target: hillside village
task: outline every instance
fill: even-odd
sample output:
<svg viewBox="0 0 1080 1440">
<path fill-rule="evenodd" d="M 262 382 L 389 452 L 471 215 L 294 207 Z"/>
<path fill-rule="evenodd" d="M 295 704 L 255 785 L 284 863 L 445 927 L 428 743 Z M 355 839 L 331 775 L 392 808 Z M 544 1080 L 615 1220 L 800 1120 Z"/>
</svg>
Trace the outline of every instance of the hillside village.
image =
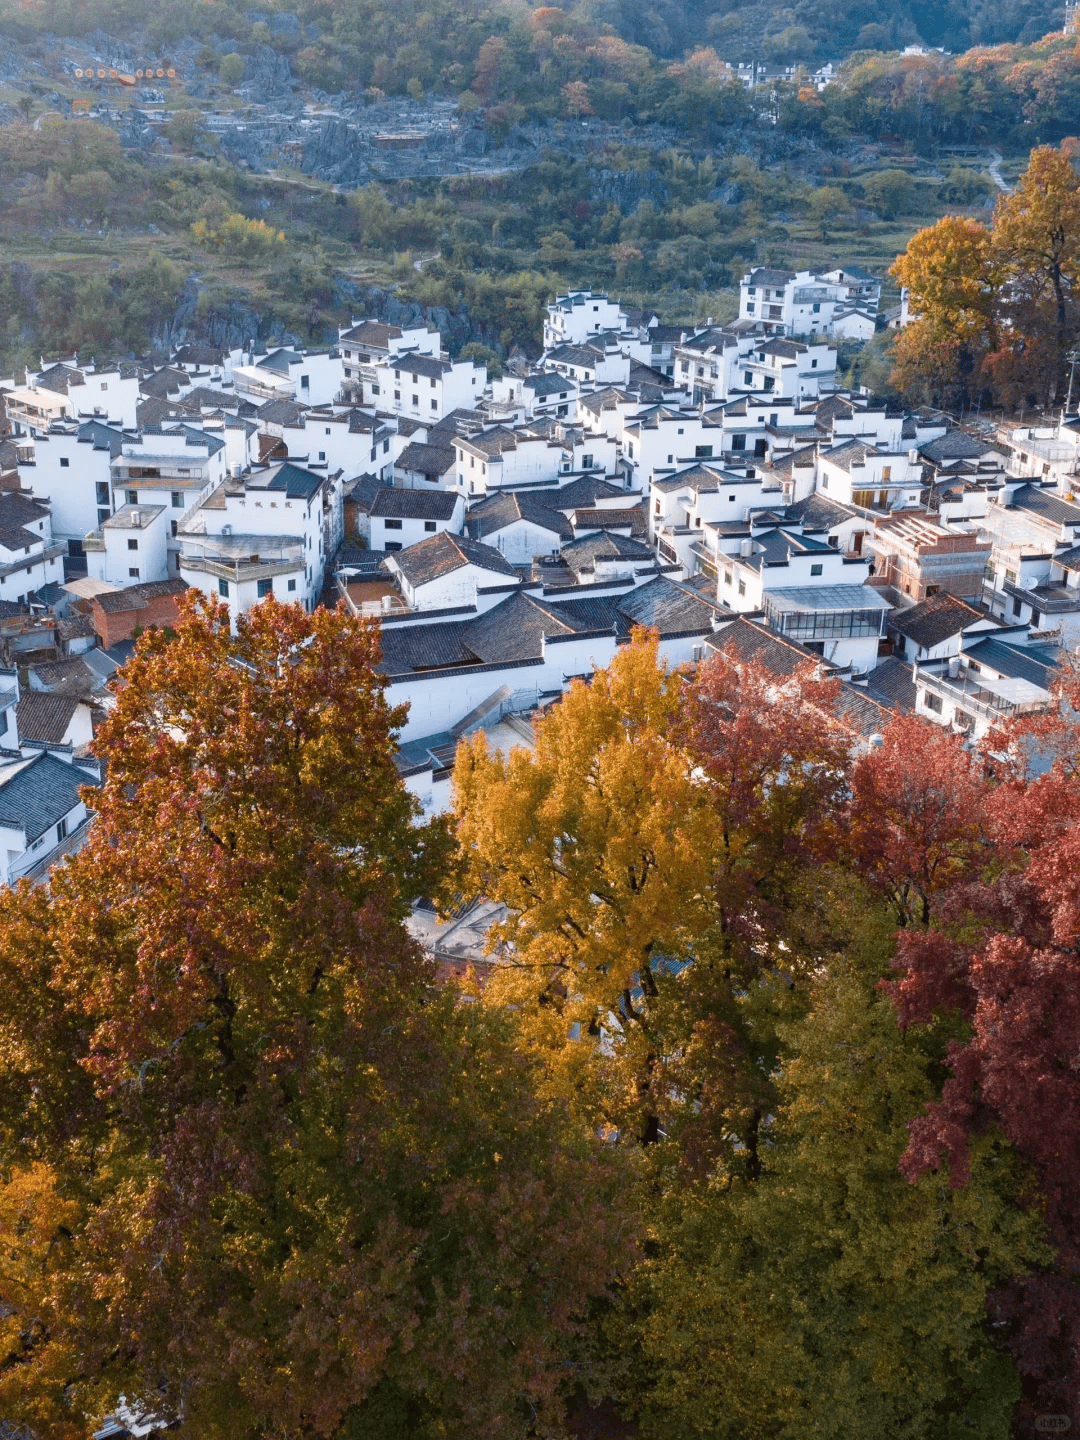
<svg viewBox="0 0 1080 1440">
<path fill-rule="evenodd" d="M 4 882 L 39 877 L 85 839 L 92 817 L 79 793 L 98 776 L 89 748 L 96 723 L 116 700 L 110 686 L 143 628 L 176 623 L 178 596 L 192 588 L 226 604 L 233 622 L 268 595 L 306 608 L 338 604 L 379 624 L 390 702 L 408 704 L 398 768 L 428 815 L 448 808 L 457 740 L 482 727 L 495 745 L 529 744 L 530 715 L 609 662 L 637 625 L 656 629 L 668 665 L 692 665 L 720 647 L 758 656 L 782 675 L 807 657 L 844 682 L 838 716 L 858 747 L 873 747 L 898 711 L 978 737 L 1006 717 L 1047 705 L 1056 660 L 1080 641 L 1080 420 L 1074 412 L 1043 428 L 956 427 L 939 411 L 893 409 L 838 385 L 836 340 L 874 333 L 882 281 L 854 265 L 820 273 L 753 268 L 743 276 L 737 320 L 680 327 L 589 290 L 558 295 L 548 306 L 540 361 L 516 360 L 492 382 L 483 364 L 446 358 L 439 334 L 360 318 L 327 351 L 178 349 L 163 367 L 91 368 L 74 356 L 1 383 L 8 425 L 0 450 L 0 628 L 3 728 L 0 767 Z"/>
</svg>

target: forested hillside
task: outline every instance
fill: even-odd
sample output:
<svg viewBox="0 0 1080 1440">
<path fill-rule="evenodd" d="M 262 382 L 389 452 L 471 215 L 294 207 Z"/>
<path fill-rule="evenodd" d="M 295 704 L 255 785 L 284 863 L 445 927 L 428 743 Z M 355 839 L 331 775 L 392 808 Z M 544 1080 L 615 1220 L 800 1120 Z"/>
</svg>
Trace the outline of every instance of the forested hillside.
<svg viewBox="0 0 1080 1440">
<path fill-rule="evenodd" d="M 424 83 L 459 84 L 489 37 L 504 37 L 515 47 L 527 39 L 531 22 L 545 11 L 522 0 L 402 0 L 390 6 L 375 0 L 290 0 L 287 5 L 254 8 L 244 0 L 205 0 L 191 5 L 174 0 L 150 6 L 146 0 L 7 0 L 5 24 L 63 35 L 84 35 L 100 29 L 169 46 L 189 35 L 207 41 L 228 37 L 244 43 L 252 37 L 299 59 L 299 70 L 363 86 L 419 77 Z M 701 43 L 716 44 L 725 58 L 837 59 L 858 48 L 890 49 L 917 40 L 957 52 L 973 46 L 1032 41 L 1062 24 L 1063 7 L 1058 0 L 952 0 L 940 6 L 921 0 L 822 0 L 796 0 L 792 6 L 763 2 L 744 6 L 729 0 L 568 0 L 559 8 L 576 30 L 598 37 L 616 37 L 659 58 L 676 59 Z"/>
</svg>

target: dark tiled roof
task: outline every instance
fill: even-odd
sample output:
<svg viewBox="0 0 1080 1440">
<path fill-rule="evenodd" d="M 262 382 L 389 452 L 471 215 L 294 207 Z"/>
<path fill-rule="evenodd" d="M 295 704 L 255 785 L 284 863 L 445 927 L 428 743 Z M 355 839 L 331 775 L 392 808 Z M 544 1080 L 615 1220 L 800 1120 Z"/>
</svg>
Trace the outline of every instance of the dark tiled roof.
<svg viewBox="0 0 1080 1440">
<path fill-rule="evenodd" d="M 972 459 L 987 453 L 996 448 L 993 443 L 984 439 L 977 439 L 961 430 L 950 430 L 943 436 L 925 443 L 918 447 L 920 456 L 935 463 L 947 460 Z"/>
<path fill-rule="evenodd" d="M 470 508 L 467 518 L 468 533 L 475 538 L 482 539 L 517 522 L 524 520 L 549 531 L 561 539 L 571 540 L 575 532 L 564 514 L 551 508 L 539 498 L 521 492 L 511 493 L 499 492 Z M 550 498 L 545 494 L 544 501 Z"/>
<path fill-rule="evenodd" d="M 399 518 L 448 521 L 452 519 L 458 500 L 456 492 L 408 490 L 383 487 L 377 494 L 370 509 L 371 516 L 381 518 L 390 517 Z"/>
<path fill-rule="evenodd" d="M 18 492 L 9 491 L 0 493 L 0 528 L 7 529 L 26 526 L 36 525 L 49 515 L 49 505 L 32 499 L 29 495 Z M 33 535 L 35 541 L 41 541 L 41 533 Z"/>
<path fill-rule="evenodd" d="M 1010 504 L 1016 507 L 1046 519 L 1055 524 L 1066 524 L 1072 526 L 1080 526 L 1080 508 L 1061 499 L 1052 492 L 1033 485 L 1025 485 L 1018 488 L 1013 494 Z"/>
<path fill-rule="evenodd" d="M 771 672 L 779 676 L 791 676 L 801 665 L 822 663 L 819 657 L 798 644 L 782 638 L 763 625 L 740 616 L 733 623 L 726 625 L 706 642 L 711 648 L 729 655 L 736 661 L 760 660 Z"/>
<path fill-rule="evenodd" d="M 440 476 L 452 469 L 455 462 L 455 453 L 452 448 L 428 443 L 411 442 L 402 452 L 395 462 L 395 469 Z"/>
<path fill-rule="evenodd" d="M 513 577 L 516 573 L 513 567 L 495 548 L 476 541 L 442 532 L 393 555 L 393 562 L 407 581 L 413 586 L 426 584 L 468 564 L 503 575 Z"/>
<path fill-rule="evenodd" d="M 895 657 L 886 657 L 870 674 L 866 688 L 871 697 L 880 703 L 906 714 L 915 710 L 916 690 L 913 680 L 913 668 Z"/>
<path fill-rule="evenodd" d="M 308 407 L 286 398 L 273 399 L 258 407 L 256 415 L 260 422 L 279 424 L 292 427 L 302 427 Z"/>
<path fill-rule="evenodd" d="M 591 474 L 582 476 L 557 490 L 546 492 L 543 503 L 548 506 L 566 513 L 577 509 L 594 507 L 598 501 L 622 497 L 627 493 L 600 476 Z"/>
<path fill-rule="evenodd" d="M 197 405 L 193 405 L 186 400 L 170 399 L 154 396 L 139 400 L 136 407 L 136 420 L 139 426 L 160 426 L 174 420 L 186 418 L 197 419 L 201 416 L 201 410 Z"/>
<path fill-rule="evenodd" d="M 20 739 L 56 744 L 62 743 L 66 732 L 81 702 L 77 696 L 52 694 L 27 690 L 23 693 L 16 708 L 18 728 Z"/>
<path fill-rule="evenodd" d="M 964 654 L 1006 677 L 1024 679 L 1038 686 L 1047 687 L 1049 671 L 1057 664 L 1059 653 L 1046 646 L 1032 646 L 1018 645 L 991 637 L 964 647 Z"/>
<path fill-rule="evenodd" d="M 177 395 L 181 389 L 186 389 L 190 383 L 190 378 L 186 371 L 165 367 L 141 378 L 139 387 L 141 394 L 147 397 L 166 398 Z"/>
<path fill-rule="evenodd" d="M 226 356 L 224 351 L 212 347 L 188 344 L 181 347 L 175 352 L 174 361 L 179 364 L 190 364 L 198 366 L 223 366 Z"/>
<path fill-rule="evenodd" d="M 557 393 L 561 395 L 568 393 L 573 383 L 567 376 L 558 373 L 544 372 L 527 377 L 522 384 L 533 392 L 534 396 L 541 397 Z"/>
<path fill-rule="evenodd" d="M 450 362 L 421 353 L 403 352 L 389 357 L 384 363 L 398 371 L 425 377 L 440 378 L 450 370 Z"/>
<path fill-rule="evenodd" d="M 634 589 L 619 598 L 617 605 L 620 614 L 629 624 L 657 628 L 662 636 L 690 632 L 711 633 L 713 615 L 717 607 L 704 598 L 692 593 L 661 576 Z"/>
<path fill-rule="evenodd" d="M 388 348 L 390 339 L 401 338 L 403 332 L 399 326 L 369 320 L 359 323 L 343 333 L 339 338 L 343 341 L 347 340 L 361 344 L 384 349 Z"/>
<path fill-rule="evenodd" d="M 788 506 L 784 512 L 786 520 L 800 523 L 808 530 L 827 530 L 855 516 L 857 512 L 830 499 L 819 492 L 815 492 L 803 500 Z"/>
<path fill-rule="evenodd" d="M 109 449 L 112 459 L 118 455 L 125 438 L 132 438 L 116 427 L 106 425 L 99 421 L 88 421 L 78 425 L 78 440 L 82 442 L 90 442 L 95 449 Z"/>
<path fill-rule="evenodd" d="M 0 823 L 24 827 L 28 843 L 37 839 L 75 807 L 79 800 L 79 789 L 93 782 L 85 771 L 62 761 L 44 751 L 21 768 L 6 783 L 0 774 Z"/>
<path fill-rule="evenodd" d="M 308 500 L 314 496 L 327 479 L 325 475 L 316 474 L 290 462 L 286 462 L 282 464 L 265 479 L 261 476 L 254 477 L 248 482 L 249 488 L 270 490 L 284 493 L 287 498 Z"/>
<path fill-rule="evenodd" d="M 981 612 L 955 596 L 943 593 L 930 597 L 905 610 L 894 612 L 891 621 L 892 628 L 922 648 L 930 649 L 962 631 L 966 627 L 983 617 Z"/>
</svg>

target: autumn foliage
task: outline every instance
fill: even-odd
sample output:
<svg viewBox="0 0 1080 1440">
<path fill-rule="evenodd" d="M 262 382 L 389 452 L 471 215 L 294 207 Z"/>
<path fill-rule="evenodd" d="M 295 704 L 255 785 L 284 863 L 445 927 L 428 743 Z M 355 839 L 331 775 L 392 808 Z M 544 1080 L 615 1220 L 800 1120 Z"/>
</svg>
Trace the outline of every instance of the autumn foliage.
<svg viewBox="0 0 1080 1440">
<path fill-rule="evenodd" d="M 393 763 L 399 713 L 386 704 L 374 629 L 340 614 L 261 604 L 232 636 L 222 610 L 190 601 L 177 635 L 144 634 L 98 744 L 108 763 L 90 843 L 37 890 L 25 885 L 0 897 L 0 1304 L 0 1414 L 57 1440 L 84 1436 L 121 1396 L 201 1437 L 562 1437 L 601 1401 L 647 1440 L 951 1435 L 1008 1440 L 1041 1413 L 1075 1413 L 1080 1382 L 1080 1078 L 1080 682 L 1063 666 L 1059 709 L 994 735 L 985 754 L 914 718 L 899 719 L 869 748 L 843 726 L 842 690 L 807 661 L 784 676 L 723 646 L 693 673 L 663 667 L 655 637 L 639 631 L 613 662 L 535 721 L 535 747 L 496 752 L 478 735 L 458 750 L 454 819 L 422 823 Z M 443 887 L 502 902 L 486 976 L 443 985 L 404 924 L 414 901 Z"/>
<path fill-rule="evenodd" d="M 913 237 L 890 271 L 908 291 L 913 322 L 902 331 L 895 345 L 896 383 L 906 391 L 953 402 L 987 393 L 999 403 L 1053 403 L 1064 399 L 1065 357 L 1080 328 L 1080 179 L 1074 166 L 1072 149 L 1066 141 L 1059 150 L 1045 145 L 1032 151 L 1029 163 L 1014 192 L 1000 197 L 991 227 L 969 218 L 947 216 Z"/>
</svg>

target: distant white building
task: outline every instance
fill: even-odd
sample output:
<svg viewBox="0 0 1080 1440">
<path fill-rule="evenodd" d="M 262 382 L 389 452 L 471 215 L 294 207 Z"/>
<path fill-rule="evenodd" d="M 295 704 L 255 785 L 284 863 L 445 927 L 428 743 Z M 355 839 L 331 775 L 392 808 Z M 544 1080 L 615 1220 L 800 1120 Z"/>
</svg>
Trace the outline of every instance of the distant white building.
<svg viewBox="0 0 1080 1440">
<path fill-rule="evenodd" d="M 342 360 L 339 351 L 296 351 L 279 347 L 262 357 L 248 356 L 245 363 L 233 364 L 232 377 L 236 392 L 256 404 L 275 399 L 291 399 L 310 405 L 330 404 L 337 398 L 343 379 Z"/>
<path fill-rule="evenodd" d="M 794 336 L 826 335 L 841 338 L 868 339 L 875 333 L 882 281 L 857 265 L 845 265 L 826 271 L 789 271 L 757 266 L 743 276 L 740 286 L 740 319 L 750 320 L 762 326 L 767 334 Z"/>
<path fill-rule="evenodd" d="M 610 331 L 621 332 L 627 327 L 627 316 L 619 304 L 603 293 L 589 290 L 574 290 L 559 296 L 547 306 L 543 340 L 545 350 L 565 345 L 579 346 L 598 334 Z"/>
<path fill-rule="evenodd" d="M 440 421 L 456 409 L 474 410 L 487 384 L 486 366 L 469 361 L 453 362 L 415 351 L 398 353 L 372 366 L 371 397 L 378 410 L 428 423 Z"/>
</svg>

